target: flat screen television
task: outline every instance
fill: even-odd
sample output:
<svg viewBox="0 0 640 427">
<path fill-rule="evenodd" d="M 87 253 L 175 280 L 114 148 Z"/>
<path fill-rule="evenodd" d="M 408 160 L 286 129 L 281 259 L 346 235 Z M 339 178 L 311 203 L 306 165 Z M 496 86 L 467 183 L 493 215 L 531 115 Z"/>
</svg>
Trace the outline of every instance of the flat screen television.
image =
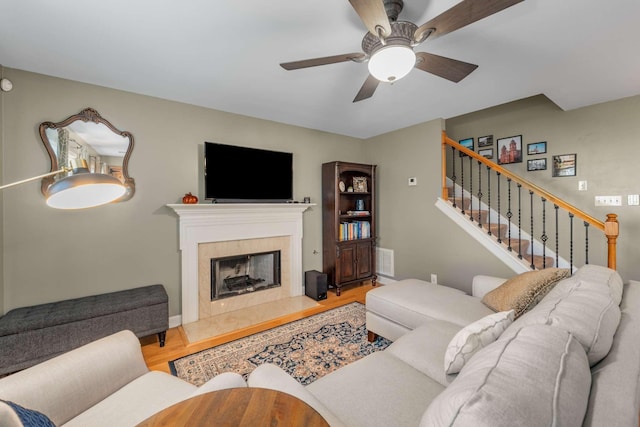
<svg viewBox="0 0 640 427">
<path fill-rule="evenodd" d="M 229 203 L 270 203 L 287 202 L 293 200 L 293 154 L 291 153 L 205 142 L 205 157 L 204 161 L 205 177 L 205 198 L 214 202 Z"/>
</svg>

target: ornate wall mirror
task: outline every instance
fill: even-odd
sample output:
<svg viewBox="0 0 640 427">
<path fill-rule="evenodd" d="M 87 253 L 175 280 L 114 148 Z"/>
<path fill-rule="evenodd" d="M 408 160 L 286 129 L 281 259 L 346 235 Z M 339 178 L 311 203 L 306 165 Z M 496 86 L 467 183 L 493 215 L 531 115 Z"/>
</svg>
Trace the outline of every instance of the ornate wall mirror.
<svg viewBox="0 0 640 427">
<path fill-rule="evenodd" d="M 86 160 L 90 173 L 100 173 L 114 176 L 121 181 L 127 190 L 125 194 L 115 201 L 124 201 L 129 199 L 134 195 L 135 183 L 128 173 L 128 164 L 134 145 L 134 139 L 131 133 L 119 130 L 99 114 L 95 109 L 88 108 L 58 123 L 48 122 L 41 123 L 39 127 L 40 136 L 49 154 L 51 162 L 51 173 L 63 167 L 71 167 L 71 162 L 82 159 Z M 65 176 L 65 172 L 54 176 L 43 178 L 41 186 L 42 193 L 46 196 L 48 187 L 57 180 Z"/>
</svg>

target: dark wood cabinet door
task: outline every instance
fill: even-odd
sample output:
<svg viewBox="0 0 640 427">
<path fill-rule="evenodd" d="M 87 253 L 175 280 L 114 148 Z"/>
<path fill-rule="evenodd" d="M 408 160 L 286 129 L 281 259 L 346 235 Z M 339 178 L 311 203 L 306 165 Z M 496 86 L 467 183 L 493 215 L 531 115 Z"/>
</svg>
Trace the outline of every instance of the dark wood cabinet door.
<svg viewBox="0 0 640 427">
<path fill-rule="evenodd" d="M 356 243 L 352 244 L 344 244 L 337 246 L 336 279 L 336 284 L 357 279 L 356 261 L 357 257 Z"/>
<path fill-rule="evenodd" d="M 373 253 L 372 246 L 371 242 L 365 242 L 357 245 L 357 278 L 362 278 L 371 276 L 373 274 L 372 261 Z"/>
</svg>

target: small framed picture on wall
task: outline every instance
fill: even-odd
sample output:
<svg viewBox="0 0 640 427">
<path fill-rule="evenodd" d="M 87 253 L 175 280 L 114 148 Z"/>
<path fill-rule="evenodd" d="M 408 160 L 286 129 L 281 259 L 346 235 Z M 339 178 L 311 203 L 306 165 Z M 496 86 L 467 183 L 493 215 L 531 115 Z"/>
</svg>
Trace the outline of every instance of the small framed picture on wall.
<svg viewBox="0 0 640 427">
<path fill-rule="evenodd" d="M 474 138 L 465 138 L 467 139 L 462 139 L 458 141 L 459 144 L 468 149 L 473 151 L 474 149 Z M 467 155 L 461 152 L 460 151 L 460 155 L 461 157 Z"/>
<path fill-rule="evenodd" d="M 537 171 L 546 170 L 547 168 L 547 158 L 540 158 L 536 159 L 531 159 L 527 161 L 527 171 Z"/>
<path fill-rule="evenodd" d="M 528 155 L 532 155 L 543 154 L 547 152 L 547 145 L 546 141 L 542 142 L 538 142 L 529 144 L 527 144 L 527 153 Z"/>
<path fill-rule="evenodd" d="M 498 164 L 503 164 L 518 163 L 522 162 L 522 135 L 510 136 L 512 137 L 501 138 L 497 140 L 497 148 Z"/>
<path fill-rule="evenodd" d="M 478 138 L 478 147 L 489 147 L 493 146 L 493 135 L 486 135 L 488 136 L 483 136 Z"/>
<path fill-rule="evenodd" d="M 482 149 L 478 150 L 478 154 L 488 159 L 493 159 L 493 149 L 491 148 L 489 149 Z"/>
<path fill-rule="evenodd" d="M 576 176 L 576 168 L 577 164 L 576 154 L 564 154 L 560 155 L 553 155 L 553 165 L 552 176 L 555 177 Z"/>
</svg>

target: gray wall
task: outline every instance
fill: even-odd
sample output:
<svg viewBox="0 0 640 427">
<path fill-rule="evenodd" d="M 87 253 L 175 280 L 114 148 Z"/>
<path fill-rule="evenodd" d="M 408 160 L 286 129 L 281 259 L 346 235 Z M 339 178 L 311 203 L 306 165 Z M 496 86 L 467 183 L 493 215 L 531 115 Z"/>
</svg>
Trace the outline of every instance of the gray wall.
<svg viewBox="0 0 640 427">
<path fill-rule="evenodd" d="M 4 132 L 3 128 L 4 116 L 4 92 L 0 90 L 0 153 L 2 153 L 2 157 L 0 160 L 0 177 L 3 177 L 4 153 Z M 0 314 L 3 313 L 4 301 L 4 250 L 3 252 L 4 245 L 0 245 Z M 4 192 L 0 190 L 0 242 L 4 241 L 4 200 L 3 196 Z M 0 64 L 0 79 L 3 75 L 5 69 Z M 6 181 L 0 180 L 4 184 Z"/>
<path fill-rule="evenodd" d="M 637 166 L 640 155 L 640 95 L 569 111 L 563 111 L 544 96 L 537 96 L 446 120 L 447 134 L 455 140 L 471 137 L 476 137 L 493 134 L 495 139 L 515 135 L 523 135 L 523 163 L 504 165 L 509 169 L 579 208 L 594 217 L 604 221 L 607 213 L 616 213 L 620 222 L 620 236 L 618 240 L 618 270 L 625 280 L 640 278 L 640 265 L 637 261 L 640 245 L 637 237 L 640 230 L 640 206 L 627 206 L 627 194 L 640 194 L 640 173 Z M 577 153 L 577 168 L 575 177 L 551 177 L 551 155 Z M 623 207 L 594 207 L 595 195 L 623 195 Z M 548 169 L 544 171 L 526 172 L 526 159 L 547 157 Z M 547 140 L 547 155 L 526 156 L 526 144 Z M 597 253 L 590 253 L 590 263 L 606 264 L 605 251 L 600 249 Z M 602 234 L 592 231 L 590 237 L 594 244 L 604 246 Z M 581 179 L 588 182 L 588 191 L 578 191 L 578 183 Z"/>
<path fill-rule="evenodd" d="M 334 160 L 361 161 L 362 140 L 242 116 L 12 69 L 4 69 L 5 76 L 14 82 L 14 91 L 2 94 L 4 143 L 2 181 L 6 183 L 41 174 L 49 170 L 48 156 L 38 136 L 38 125 L 44 121 L 59 121 L 88 107 L 93 107 L 118 128 L 134 134 L 135 146 L 130 163 L 130 175 L 136 180 L 136 193 L 130 201 L 79 211 L 61 211 L 47 207 L 40 192 L 40 182 L 34 182 L 3 191 L 4 205 L 3 213 L 4 289 L 0 302 L 5 312 L 16 307 L 158 283 L 166 285 L 170 300 L 170 315 L 180 314 L 180 256 L 178 248 L 178 218 L 165 204 L 178 202 L 185 193 L 190 191 L 202 197 L 201 160 L 203 141 L 209 141 L 248 146 L 257 146 L 294 153 L 294 196 L 298 199 L 308 195 L 318 204 L 321 196 L 321 163 Z M 321 269 L 321 208 L 317 206 L 304 213 L 303 269 Z"/>
<path fill-rule="evenodd" d="M 318 204 L 321 197 L 321 163 L 336 160 L 374 163 L 378 165 L 379 246 L 395 250 L 395 277 L 428 279 L 431 272 L 438 275 L 439 282 L 468 291 L 474 274 L 508 276 L 514 274 L 433 206 L 440 193 L 441 120 L 434 120 L 365 141 L 21 71 L 7 68 L 3 74 L 14 82 L 14 91 L 0 94 L 0 146 L 3 154 L 0 172 L 4 183 L 44 173 L 50 168 L 47 154 L 36 131 L 40 122 L 61 120 L 91 106 L 120 129 L 132 132 L 136 141 L 130 164 L 130 174 L 136 181 L 136 193 L 130 201 L 81 211 L 61 211 L 47 208 L 37 182 L 4 191 L 0 194 L 2 230 L 2 274 L 0 278 L 0 308 L 7 312 L 10 308 L 157 283 L 165 284 L 170 296 L 170 315 L 180 314 L 180 261 L 177 217 L 164 205 L 178 202 L 188 190 L 202 196 L 201 157 L 203 141 L 211 141 L 294 152 L 295 198 L 309 196 Z M 594 194 L 640 194 L 635 162 L 639 154 L 640 123 L 637 119 L 640 96 L 563 113 L 543 97 L 537 97 L 447 120 L 446 127 L 452 139 L 490 134 L 496 137 L 523 134 L 525 143 L 547 140 L 550 154 L 578 153 L 578 177 L 558 178 L 526 172 L 526 163 L 513 166 L 516 171 L 544 186 L 600 219 L 609 211 L 620 213 L 621 227 L 619 269 L 626 280 L 640 277 L 640 266 L 633 262 L 639 243 L 633 239 L 640 227 L 640 207 L 593 208 Z M 303 269 L 321 269 L 321 214 L 319 205 L 304 213 Z M 589 191 L 581 194 L 576 191 L 579 178 L 589 181 Z M 407 186 L 408 177 L 417 177 L 418 186 Z"/>
<path fill-rule="evenodd" d="M 367 160 L 378 165 L 378 230 L 380 247 L 393 249 L 395 253 L 395 278 L 400 279 L 412 277 L 429 280 L 431 272 L 437 274 L 439 283 L 470 291 L 472 277 L 476 274 L 490 274 L 504 277 L 514 275 L 499 260 L 491 255 L 478 243 L 470 238 L 434 205 L 441 192 L 441 137 L 443 125 L 443 120 L 435 120 L 369 139 L 366 143 Z M 417 186 L 408 186 L 408 177 L 417 177 Z"/>
</svg>

